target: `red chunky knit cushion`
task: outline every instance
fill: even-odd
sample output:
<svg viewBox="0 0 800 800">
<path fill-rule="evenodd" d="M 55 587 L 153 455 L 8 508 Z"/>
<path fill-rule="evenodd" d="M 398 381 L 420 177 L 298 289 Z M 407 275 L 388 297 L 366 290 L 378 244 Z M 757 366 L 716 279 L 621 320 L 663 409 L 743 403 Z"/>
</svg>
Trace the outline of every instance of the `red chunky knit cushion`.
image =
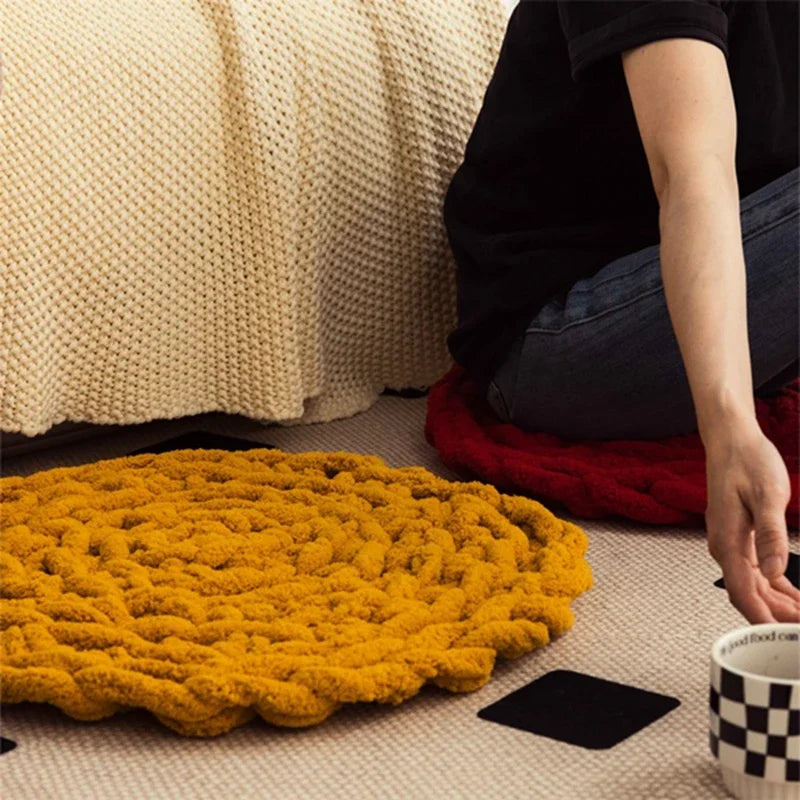
<svg viewBox="0 0 800 800">
<path fill-rule="evenodd" d="M 532 495 L 538 500 L 562 502 L 572 514 L 590 519 L 616 515 L 643 522 L 702 525 L 706 501 L 704 449 L 697 433 L 655 441 L 606 441 L 570 442 L 544 433 L 527 433 L 514 425 L 500 422 L 463 369 L 456 365 L 431 388 L 427 405 L 426 438 L 439 451 L 442 462 L 454 469 L 494 485 L 501 491 Z M 763 430 L 781 452 L 790 474 L 792 494 L 787 511 L 787 524 L 797 529 L 800 509 L 798 486 L 798 455 L 800 380 L 796 380 L 779 394 L 767 400 L 756 398 L 757 415 Z"/>
</svg>

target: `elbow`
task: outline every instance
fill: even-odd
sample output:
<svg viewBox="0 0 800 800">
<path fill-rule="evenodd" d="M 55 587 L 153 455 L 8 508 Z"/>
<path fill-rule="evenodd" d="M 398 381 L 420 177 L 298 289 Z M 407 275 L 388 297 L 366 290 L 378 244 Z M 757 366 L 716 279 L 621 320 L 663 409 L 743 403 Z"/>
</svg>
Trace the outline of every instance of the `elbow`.
<svg viewBox="0 0 800 800">
<path fill-rule="evenodd" d="M 690 199 L 698 200 L 708 196 L 717 198 L 735 195 L 738 199 L 738 184 L 734 157 L 730 155 L 723 156 L 717 152 L 707 152 L 669 161 L 663 160 L 659 163 L 653 165 L 652 176 L 655 193 L 660 207 L 662 208 L 672 202 Z"/>
</svg>

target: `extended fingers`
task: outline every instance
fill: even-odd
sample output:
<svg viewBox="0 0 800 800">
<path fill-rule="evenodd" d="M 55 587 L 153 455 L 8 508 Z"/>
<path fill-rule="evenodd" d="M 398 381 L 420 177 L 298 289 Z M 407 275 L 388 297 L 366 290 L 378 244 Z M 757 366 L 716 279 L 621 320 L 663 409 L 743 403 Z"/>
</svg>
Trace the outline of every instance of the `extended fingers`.
<svg viewBox="0 0 800 800">
<path fill-rule="evenodd" d="M 778 622 L 800 622 L 800 592 L 785 576 L 781 577 L 770 582 L 764 595 L 766 602 Z"/>
<path fill-rule="evenodd" d="M 755 532 L 755 543 L 759 566 L 763 575 L 770 581 L 782 576 L 787 566 L 789 551 L 785 514 L 790 492 L 788 486 L 779 485 L 772 486 L 769 491 L 757 493 L 756 502 L 752 503 L 751 507 Z"/>
<path fill-rule="evenodd" d="M 729 600 L 734 607 L 752 624 L 775 622 L 773 614 L 759 591 L 758 576 L 754 567 L 756 556 L 751 522 L 743 506 L 737 502 L 726 506 L 721 514 L 706 513 L 709 552 L 721 567 Z"/>
<path fill-rule="evenodd" d="M 769 580 L 775 579 L 784 574 L 787 565 L 789 550 L 784 514 L 780 512 L 779 514 L 772 513 L 763 515 L 755 521 L 756 532 L 755 537 L 756 551 L 761 572 Z"/>
<path fill-rule="evenodd" d="M 730 553 L 721 565 L 726 587 L 731 604 L 752 624 L 768 623 L 777 621 L 768 603 L 759 590 L 759 575 L 747 557 L 740 553 Z M 780 612 L 784 610 L 784 605 L 782 601 L 777 603 Z"/>
</svg>

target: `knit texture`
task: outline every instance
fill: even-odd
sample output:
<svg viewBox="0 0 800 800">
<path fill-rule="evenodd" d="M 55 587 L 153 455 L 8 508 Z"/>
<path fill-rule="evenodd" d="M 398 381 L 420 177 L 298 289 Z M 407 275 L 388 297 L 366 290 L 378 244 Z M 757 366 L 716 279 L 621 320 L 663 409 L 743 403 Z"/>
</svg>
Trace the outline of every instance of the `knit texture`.
<svg viewBox="0 0 800 800">
<path fill-rule="evenodd" d="M 460 160 L 498 53 L 507 15 L 500 0 L 341 2 L 335 0 L 121 1 L 89 0 L 11 0 L 3 4 L 2 37 L 3 96 L 0 105 L 0 303 L 4 312 L 0 341 L 0 428 L 33 436 L 64 420 L 122 424 L 219 410 L 287 424 L 345 417 L 370 406 L 384 387 L 430 386 L 451 363 L 444 339 L 456 323 L 455 272 L 440 214 L 444 191 Z"/>
<path fill-rule="evenodd" d="M 0 544 L 0 669 L 4 703 L 50 702 L 77 719 L 100 719 L 123 708 L 144 707 L 181 734 L 207 736 L 225 732 L 258 714 L 275 725 L 299 727 L 319 723 L 346 702 L 401 703 L 429 682 L 454 692 L 473 691 L 488 682 L 497 656 L 514 658 L 567 631 L 574 621 L 569 602 L 591 586 L 584 531 L 529 499 L 501 494 L 486 484 L 449 482 L 420 467 L 392 469 L 376 456 L 314 452 L 290 455 L 279 450 L 256 449 L 246 451 L 186 450 L 113 459 L 0 480 L 3 502 Z"/>
<path fill-rule="evenodd" d="M 548 434 L 526 432 L 515 425 L 500 422 L 465 371 L 456 366 L 431 388 L 428 400 L 425 434 L 429 443 L 436 447 L 443 462 L 456 471 L 490 482 L 504 491 L 522 492 L 546 501 L 562 502 L 571 513 L 584 518 L 619 516 L 646 523 L 703 525 L 706 502 L 705 452 L 698 434 L 669 438 L 658 441 L 602 441 L 570 442 Z M 800 441 L 800 381 L 796 381 L 770 399 L 755 398 L 757 417 L 764 434 L 777 446 L 788 469 L 792 495 L 787 510 L 787 523 L 797 529 L 800 518 L 798 452 Z"/>
</svg>

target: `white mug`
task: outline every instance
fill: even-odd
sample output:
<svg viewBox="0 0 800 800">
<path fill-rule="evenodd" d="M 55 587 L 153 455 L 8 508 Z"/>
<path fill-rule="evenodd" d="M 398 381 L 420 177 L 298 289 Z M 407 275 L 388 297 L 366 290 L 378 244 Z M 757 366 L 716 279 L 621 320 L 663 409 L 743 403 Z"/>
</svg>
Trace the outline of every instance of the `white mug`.
<svg viewBox="0 0 800 800">
<path fill-rule="evenodd" d="M 730 793 L 741 800 L 798 800 L 800 796 L 800 623 L 775 623 L 742 627 L 719 637 L 712 647 L 710 681 L 709 736 L 711 751 L 719 761 L 724 784 Z"/>
</svg>

